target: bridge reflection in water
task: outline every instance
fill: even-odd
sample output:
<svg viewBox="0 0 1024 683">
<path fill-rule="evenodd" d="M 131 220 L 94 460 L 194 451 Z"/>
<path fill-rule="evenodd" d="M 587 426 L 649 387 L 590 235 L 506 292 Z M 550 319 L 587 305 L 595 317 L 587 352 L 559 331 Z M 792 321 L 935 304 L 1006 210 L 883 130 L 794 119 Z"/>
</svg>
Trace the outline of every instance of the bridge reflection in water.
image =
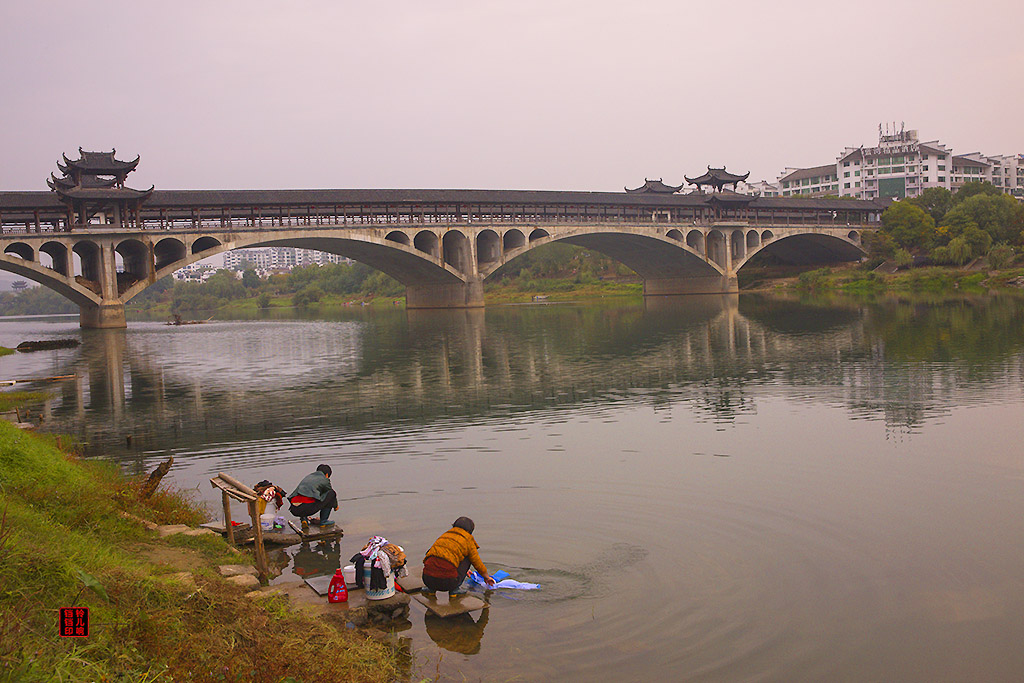
<svg viewBox="0 0 1024 683">
<path fill-rule="evenodd" d="M 754 409 L 751 391 L 794 392 L 797 399 L 840 402 L 859 415 L 884 419 L 894 428 L 910 428 L 945 403 L 939 397 L 965 381 L 953 368 L 938 382 L 933 368 L 925 370 L 911 364 L 883 362 L 908 344 L 896 321 L 904 320 L 906 306 L 876 307 L 837 303 L 811 306 L 797 302 L 720 295 L 648 299 L 641 305 L 540 306 L 440 311 L 387 311 L 357 320 L 219 323 L 172 329 L 154 323 L 126 330 L 88 330 L 76 365 L 59 371 L 80 373 L 46 409 L 56 429 L 80 434 L 92 453 L 125 453 L 126 435 L 132 434 L 132 458 L 144 452 L 310 431 L 376 429 L 382 424 L 433 425 L 450 419 L 479 418 L 564 410 L 626 401 L 655 408 L 683 401 L 708 420 L 729 422 Z M 943 325 L 943 310 L 978 327 L 1021 314 L 1019 304 L 993 302 L 987 305 L 937 309 L 935 325 Z M 1018 341 L 1007 337 L 990 362 L 992 377 L 1006 371 L 1004 354 L 1018 351 Z M 934 331 L 925 326 L 917 330 L 923 341 Z M 972 377 L 989 376 L 974 366 Z"/>
</svg>

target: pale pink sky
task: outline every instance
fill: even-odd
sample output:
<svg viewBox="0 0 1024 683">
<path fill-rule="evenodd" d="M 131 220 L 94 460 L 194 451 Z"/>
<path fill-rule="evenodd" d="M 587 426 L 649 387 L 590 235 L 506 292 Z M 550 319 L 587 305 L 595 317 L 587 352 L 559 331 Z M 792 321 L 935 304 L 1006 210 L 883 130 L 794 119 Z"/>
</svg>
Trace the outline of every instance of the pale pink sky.
<svg viewBox="0 0 1024 683">
<path fill-rule="evenodd" d="M 845 145 L 874 144 L 880 121 L 904 121 L 927 139 L 939 138 L 959 152 L 1024 153 L 1024 1 L 894 0 L 631 1 L 578 0 L 330 2 L 77 2 L 7 2 L 0 4 L 0 140 L 0 190 L 42 190 L 61 153 L 116 148 L 121 157 L 143 156 L 131 185 L 164 188 L 440 187 L 615 190 L 640 184 L 646 175 L 677 184 L 710 164 L 773 179 L 783 166 L 829 164 Z"/>
</svg>

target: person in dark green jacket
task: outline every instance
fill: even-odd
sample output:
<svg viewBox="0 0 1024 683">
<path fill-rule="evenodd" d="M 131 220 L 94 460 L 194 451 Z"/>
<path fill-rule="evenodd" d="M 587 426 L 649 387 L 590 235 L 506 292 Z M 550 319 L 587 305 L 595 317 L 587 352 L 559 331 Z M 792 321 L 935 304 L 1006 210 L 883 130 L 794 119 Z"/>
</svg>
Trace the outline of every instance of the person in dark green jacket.
<svg viewBox="0 0 1024 683">
<path fill-rule="evenodd" d="M 319 512 L 319 525 L 323 527 L 335 524 L 329 518 L 331 509 L 338 511 L 338 503 L 336 494 L 329 480 L 332 473 L 330 466 L 322 464 L 317 467 L 316 471 L 304 477 L 293 492 L 288 496 L 291 514 L 300 518 L 303 530 L 308 529 L 308 517 Z"/>
</svg>

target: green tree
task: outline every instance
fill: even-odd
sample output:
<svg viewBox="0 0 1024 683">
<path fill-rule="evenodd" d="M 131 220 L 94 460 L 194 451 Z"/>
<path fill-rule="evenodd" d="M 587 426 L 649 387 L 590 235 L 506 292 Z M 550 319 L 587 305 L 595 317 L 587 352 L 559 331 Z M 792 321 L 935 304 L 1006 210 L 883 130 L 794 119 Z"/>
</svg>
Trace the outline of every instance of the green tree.
<svg viewBox="0 0 1024 683">
<path fill-rule="evenodd" d="M 868 263 L 873 267 L 893 256 L 897 247 L 896 243 L 890 235 L 883 231 L 865 232 L 863 239 L 867 253 Z"/>
<path fill-rule="evenodd" d="M 944 265 L 952 263 L 949 247 L 947 246 L 938 246 L 931 251 L 929 256 L 932 262 L 939 265 Z"/>
<path fill-rule="evenodd" d="M 1005 242 L 1009 244 L 1020 244 L 1021 233 L 1024 228 L 1024 206 L 1008 195 L 975 194 L 961 201 L 945 215 L 943 222 L 953 237 L 960 234 L 970 225 L 976 226 L 990 235 L 994 242 Z"/>
<path fill-rule="evenodd" d="M 951 240 L 947 247 L 949 258 L 949 262 L 960 267 L 970 259 L 972 251 L 970 244 L 962 237 L 958 237 Z"/>
<path fill-rule="evenodd" d="M 935 223 L 931 216 L 920 207 L 906 201 L 899 201 L 894 203 L 883 212 L 882 219 L 884 230 L 890 234 L 897 244 L 903 247 L 927 247 L 932 243 L 935 233 Z"/>
<path fill-rule="evenodd" d="M 896 265 L 900 268 L 907 268 L 913 265 L 913 257 L 907 249 L 900 248 L 895 251 L 894 258 Z"/>
<path fill-rule="evenodd" d="M 213 297 L 228 300 L 243 298 L 247 296 L 245 288 L 232 271 L 225 270 L 219 270 L 205 282 L 205 293 Z"/>
<path fill-rule="evenodd" d="M 253 268 L 243 270 L 241 282 L 246 289 L 257 289 L 261 284 L 261 280 Z"/>
<path fill-rule="evenodd" d="M 320 301 L 324 294 L 323 290 L 319 287 L 315 285 L 309 285 L 293 295 L 292 300 L 293 305 L 299 307 L 305 306 Z"/>
<path fill-rule="evenodd" d="M 271 300 L 271 298 L 269 294 L 265 292 L 261 292 L 256 299 L 257 307 L 261 309 L 269 308 Z"/>
<path fill-rule="evenodd" d="M 953 196 L 954 203 L 959 204 L 967 199 L 978 195 L 997 196 L 1002 194 L 1000 190 L 988 182 L 980 181 L 968 181 L 961 186 Z"/>
<path fill-rule="evenodd" d="M 969 225 L 960 235 L 960 239 L 965 240 L 969 246 L 971 251 L 971 256 L 978 257 L 986 254 L 989 250 L 993 241 L 991 236 L 986 232 L 973 225 Z"/>
<path fill-rule="evenodd" d="M 918 197 L 906 200 L 909 202 L 923 209 L 930 215 L 937 225 L 940 224 L 946 213 L 953 207 L 954 203 L 953 194 L 946 188 L 935 187 L 925 189 Z"/>
</svg>

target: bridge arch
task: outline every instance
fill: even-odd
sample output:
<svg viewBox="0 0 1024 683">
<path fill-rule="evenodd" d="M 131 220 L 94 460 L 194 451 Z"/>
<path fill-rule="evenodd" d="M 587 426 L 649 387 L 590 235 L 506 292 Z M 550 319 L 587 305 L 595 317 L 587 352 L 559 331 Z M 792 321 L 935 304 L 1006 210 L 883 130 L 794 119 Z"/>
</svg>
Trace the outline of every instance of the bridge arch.
<svg viewBox="0 0 1024 683">
<path fill-rule="evenodd" d="M 439 241 L 437 236 L 433 231 L 423 230 L 416 234 L 413 240 L 414 248 L 418 251 L 427 254 L 428 256 L 435 257 L 439 256 Z"/>
<path fill-rule="evenodd" d="M 500 260 L 502 251 L 501 248 L 501 239 L 495 231 L 490 229 L 485 229 L 478 233 L 476 238 L 477 246 L 477 260 L 479 265 L 496 262 Z"/>
<path fill-rule="evenodd" d="M 94 283 L 99 283 L 102 271 L 100 262 L 101 252 L 101 248 L 95 242 L 84 240 L 76 243 L 72 248 L 73 254 L 77 255 L 79 260 L 81 277 Z"/>
<path fill-rule="evenodd" d="M 703 257 L 705 254 L 705 237 L 703 232 L 699 230 L 690 230 L 686 236 L 686 245 L 696 254 Z"/>
<path fill-rule="evenodd" d="M 28 244 L 21 242 L 16 242 L 7 246 L 4 250 L 4 254 L 10 254 L 30 262 L 35 261 L 35 253 L 33 248 Z"/>
<path fill-rule="evenodd" d="M 708 232 L 706 238 L 706 255 L 708 259 L 716 264 L 723 270 L 727 267 L 728 262 L 727 255 L 727 245 L 726 238 L 723 232 L 717 229 Z"/>
<path fill-rule="evenodd" d="M 399 230 L 395 230 L 388 233 L 385 238 L 386 241 L 390 241 L 407 246 L 411 244 L 411 240 L 406 232 Z"/>
<path fill-rule="evenodd" d="M 761 246 L 748 252 L 746 257 L 733 263 L 733 269 L 737 271 L 751 261 L 753 257 L 759 254 L 770 254 L 785 262 L 797 265 L 812 265 L 832 263 L 839 261 L 855 261 L 866 255 L 860 245 L 847 236 L 837 236 L 832 234 L 811 232 L 786 235 L 771 239 L 770 231 L 765 231 L 769 236 L 769 240 L 762 242 Z"/>
<path fill-rule="evenodd" d="M 546 230 L 542 228 L 538 228 L 530 232 L 529 238 L 529 242 L 532 243 L 538 240 L 549 237 L 550 233 Z"/>
<path fill-rule="evenodd" d="M 510 229 L 505 232 L 502 239 L 503 243 L 503 253 L 506 254 L 520 248 L 524 247 L 526 243 L 526 237 L 522 231 L 518 229 Z"/>
<path fill-rule="evenodd" d="M 95 306 L 99 304 L 101 299 L 98 293 L 84 286 L 72 277 L 61 274 L 55 274 L 54 269 L 43 265 L 38 262 L 26 260 L 19 256 L 5 253 L 0 256 L 0 270 L 8 271 L 31 280 L 49 288 L 80 306 Z"/>
<path fill-rule="evenodd" d="M 50 260 L 49 268 L 61 275 L 66 277 L 72 274 L 69 267 L 69 251 L 66 245 L 55 241 L 49 241 L 39 247 L 40 261 L 42 265 L 42 254 L 48 256 Z"/>
<path fill-rule="evenodd" d="M 559 241 L 599 252 L 627 266 L 644 279 L 684 279 L 696 277 L 721 276 L 725 273 L 715 264 L 708 262 L 690 246 L 670 237 L 611 230 L 598 232 L 582 229 L 557 232 L 554 236 L 533 238 L 532 233 L 530 242 L 509 251 L 502 263 L 492 263 L 480 268 L 480 274 L 486 279 L 492 277 L 504 266 L 537 247 Z"/>
<path fill-rule="evenodd" d="M 215 238 L 208 236 L 203 236 L 194 240 L 191 246 L 191 250 L 193 254 L 197 254 L 216 249 L 221 246 L 221 242 Z M 218 252 L 212 252 L 206 256 L 219 253 L 219 249 Z"/>
<path fill-rule="evenodd" d="M 681 242 L 685 240 L 681 231 L 677 229 L 672 229 L 667 232 L 666 235 L 669 238 Z"/>
<path fill-rule="evenodd" d="M 115 252 L 120 255 L 123 263 L 123 272 L 117 275 L 119 293 L 136 281 L 147 279 L 149 272 L 148 262 L 149 250 L 147 245 L 137 239 L 128 239 L 119 243 L 115 248 Z"/>
<path fill-rule="evenodd" d="M 170 265 L 187 257 L 188 251 L 185 245 L 182 241 L 175 238 L 165 238 L 156 243 L 153 247 L 156 271 L 159 271 Z"/>
<path fill-rule="evenodd" d="M 468 272 L 470 262 L 469 255 L 469 240 L 465 234 L 459 230 L 448 230 L 442 239 L 443 261 L 461 272 Z"/>
</svg>

